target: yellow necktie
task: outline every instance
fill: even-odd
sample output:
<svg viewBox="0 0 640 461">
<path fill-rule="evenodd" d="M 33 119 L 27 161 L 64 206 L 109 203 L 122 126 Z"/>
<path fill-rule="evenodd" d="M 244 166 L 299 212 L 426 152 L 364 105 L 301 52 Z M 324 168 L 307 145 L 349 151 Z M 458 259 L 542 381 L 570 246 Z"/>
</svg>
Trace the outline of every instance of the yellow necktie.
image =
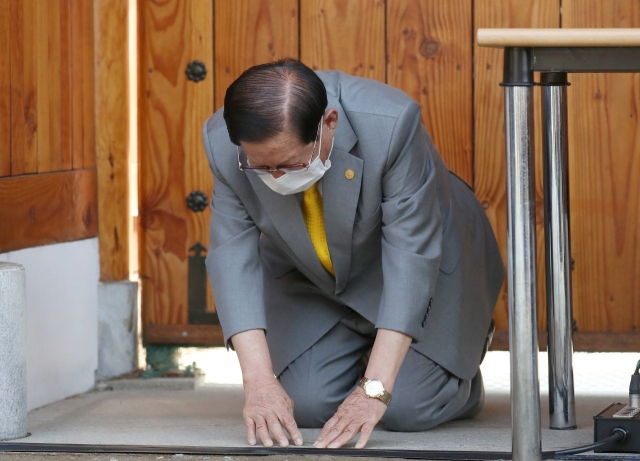
<svg viewBox="0 0 640 461">
<path fill-rule="evenodd" d="M 327 242 L 323 214 L 323 206 L 322 197 L 318 190 L 318 181 L 303 193 L 302 212 L 310 238 L 319 260 L 323 266 L 331 275 L 335 276 Z"/>
</svg>

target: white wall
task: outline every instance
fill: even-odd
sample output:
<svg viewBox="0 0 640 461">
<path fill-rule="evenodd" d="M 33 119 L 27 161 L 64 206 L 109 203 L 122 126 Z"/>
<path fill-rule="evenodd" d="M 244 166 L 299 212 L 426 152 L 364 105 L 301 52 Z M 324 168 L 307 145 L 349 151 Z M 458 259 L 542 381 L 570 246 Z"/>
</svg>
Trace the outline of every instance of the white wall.
<svg viewBox="0 0 640 461">
<path fill-rule="evenodd" d="M 29 410 L 87 391 L 94 386 L 98 358 L 97 335 L 97 318 L 99 267 L 98 240 L 94 238 L 67 243 L 56 244 L 0 254 L 0 260 L 18 263 L 25 267 L 27 290 L 27 396 Z"/>
</svg>

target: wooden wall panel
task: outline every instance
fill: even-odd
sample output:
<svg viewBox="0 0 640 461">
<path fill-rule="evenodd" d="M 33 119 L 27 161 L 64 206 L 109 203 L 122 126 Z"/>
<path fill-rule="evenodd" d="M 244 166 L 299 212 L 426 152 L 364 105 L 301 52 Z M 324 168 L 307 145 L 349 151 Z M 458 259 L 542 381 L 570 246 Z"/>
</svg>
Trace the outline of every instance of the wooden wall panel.
<svg viewBox="0 0 640 461">
<path fill-rule="evenodd" d="M 50 114 L 49 107 L 51 95 L 49 71 L 50 73 L 49 42 L 49 10 L 50 2 L 48 0 L 38 2 L 35 9 L 35 30 L 29 31 L 35 35 L 36 58 L 35 62 L 36 70 L 37 102 L 37 110 L 36 133 L 38 149 L 37 152 L 37 172 L 43 172 L 52 171 L 56 168 L 51 164 L 51 154 L 52 146 L 50 143 Z M 26 65 L 33 65 L 30 62 Z"/>
<path fill-rule="evenodd" d="M 640 327 L 640 196 L 640 125 L 638 109 L 640 105 L 640 74 L 570 74 L 569 101 L 569 137 L 572 255 L 575 260 L 575 269 L 573 273 L 573 292 L 574 314 L 579 331 L 637 332 Z M 563 0 L 562 27 L 587 28 L 621 27 L 630 28 L 640 27 L 640 3 L 636 0 Z"/>
<path fill-rule="evenodd" d="M 48 175 L 43 180 L 39 174 L 73 169 L 72 155 L 73 135 L 73 94 L 80 94 L 72 88 L 73 50 L 84 49 L 88 64 L 85 68 L 78 68 L 76 73 L 93 82 L 93 28 L 91 2 L 64 0 L 9 0 L 0 3 L 0 36 L 3 44 L 0 48 L 0 93 L 3 101 L 10 101 L 10 107 L 0 109 L 1 114 L 10 113 L 10 120 L 0 114 L 0 176 L 12 175 L 2 184 L 3 193 L 9 194 L 4 199 L 0 216 L 12 218 L 11 228 L 0 228 L 0 247 L 12 250 L 94 236 L 96 224 L 95 205 L 96 198 L 95 173 L 82 168 L 96 162 L 81 162 L 75 165 L 84 172 L 76 176 Z M 84 16 L 83 33 L 72 37 L 72 4 L 91 13 Z M 95 121 L 92 104 L 90 109 L 77 120 L 78 131 L 92 132 Z M 61 214 L 56 218 L 43 209 L 47 200 L 51 201 L 53 210 Z M 95 150 L 92 141 L 86 145 L 88 156 L 94 157 Z M 93 101 L 93 85 L 88 93 L 82 95 L 84 99 Z M 18 197 L 22 188 L 26 195 Z"/>
<path fill-rule="evenodd" d="M 188 249 L 198 242 L 208 247 L 210 209 L 197 213 L 187 208 L 185 199 L 191 191 L 200 190 L 210 196 L 213 184 L 201 137 L 201 130 L 205 121 L 213 112 L 213 45 L 212 41 L 213 5 L 210 0 L 169 0 L 161 3 L 149 0 L 139 2 L 140 86 L 140 171 L 141 261 L 140 274 L 143 290 L 143 324 L 187 324 Z M 203 61 L 209 72 L 205 79 L 197 83 L 189 81 L 185 74 L 186 65 L 193 60 Z"/>
<path fill-rule="evenodd" d="M 396 0 L 388 3 L 387 16 L 387 44 L 388 48 L 387 83 L 403 90 L 421 104 L 423 121 L 448 166 L 468 183 L 473 185 L 472 170 L 473 157 L 472 120 L 472 3 L 467 0 Z"/>
<path fill-rule="evenodd" d="M 251 66 L 287 57 L 298 58 L 298 19 L 298 0 L 215 0 L 215 25 L 213 33 L 215 34 L 215 109 L 222 108 L 227 87 L 244 71 Z"/>
<path fill-rule="evenodd" d="M 60 58 L 60 80 L 59 95 L 60 101 L 59 112 L 52 115 L 59 117 L 60 133 L 60 160 L 62 165 L 61 170 L 73 169 L 72 134 L 72 75 L 71 71 L 72 63 L 71 30 L 71 0 L 59 0 L 59 22 L 57 26 L 60 38 L 59 42 Z"/>
<path fill-rule="evenodd" d="M 11 47 L 12 63 L 11 67 L 12 105 L 12 175 L 72 169 L 71 150 L 71 48 L 70 25 L 70 0 L 24 0 L 11 2 L 11 31 L 15 41 Z"/>
<path fill-rule="evenodd" d="M 19 174 L 24 170 L 24 148 L 26 123 L 24 115 L 25 108 L 24 99 L 24 62 L 23 23 L 24 8 L 22 3 L 13 1 L 8 3 L 10 6 L 10 18 L 9 25 L 11 66 L 10 84 L 11 104 L 11 122 L 10 126 L 11 140 L 11 144 L 7 153 L 11 167 L 10 173 Z"/>
<path fill-rule="evenodd" d="M 345 0 L 305 0 L 301 2 L 300 21 L 300 59 L 311 68 L 326 70 L 341 70 L 349 74 L 370 78 L 385 82 L 386 53 L 385 36 L 385 0 L 361 0 L 356 2 Z"/>
<path fill-rule="evenodd" d="M 24 0 L 20 2 L 11 2 L 12 10 L 12 82 L 12 176 L 37 172 L 38 166 L 38 131 L 37 42 L 37 0 Z"/>
<path fill-rule="evenodd" d="M 94 1 L 80 2 L 72 1 L 72 5 L 73 73 L 74 90 L 73 95 L 73 143 L 74 159 L 78 159 L 73 168 L 79 167 L 79 161 L 80 153 L 76 150 L 81 150 L 82 156 L 82 166 L 87 169 L 96 165 L 95 138 L 95 109 L 94 42 Z"/>
<path fill-rule="evenodd" d="M 86 45 L 87 40 L 82 40 L 82 34 L 83 18 L 83 10 L 87 10 L 87 5 L 93 6 L 93 2 L 83 2 L 71 1 L 71 21 L 70 30 L 72 42 L 75 46 L 72 47 L 72 64 L 71 72 L 72 92 L 72 118 L 71 122 L 72 132 L 72 142 L 71 151 L 73 168 L 77 169 L 84 167 L 83 138 L 83 102 L 85 95 L 83 85 L 83 54 L 82 52 Z M 88 98 L 93 95 L 93 91 L 85 96 Z M 78 46 L 81 42 L 84 46 Z"/>
<path fill-rule="evenodd" d="M 0 253 L 25 248 L 92 237 L 97 236 L 96 183 L 96 174 L 95 169 L 13 177 L 0 178 L 0 248 Z"/>
<path fill-rule="evenodd" d="M 11 6 L 9 2 L 0 2 L 0 177 L 10 175 L 11 169 L 11 159 L 10 155 L 11 137 L 11 94 L 10 90 L 11 68 L 11 41 L 10 36 Z"/>
<path fill-rule="evenodd" d="M 476 195 L 482 203 L 495 231 L 502 252 L 503 260 L 507 263 L 506 244 L 507 215 L 506 210 L 506 172 L 504 121 L 504 104 L 503 89 L 498 85 L 502 81 L 503 65 L 503 50 L 480 47 L 474 44 L 474 101 L 475 151 L 474 162 Z M 535 27 L 559 27 L 559 17 L 560 5 L 559 0 L 475 0 L 474 13 L 474 42 L 478 28 Z M 544 264 L 544 250 L 542 184 L 541 139 L 540 122 L 541 104 L 540 94 L 537 90 L 534 102 L 536 138 L 536 178 L 538 294 L 539 325 L 541 329 L 546 328 Z M 495 318 L 498 329 L 508 329 L 506 278 L 496 307 Z"/>
<path fill-rule="evenodd" d="M 11 123 L 10 127 L 11 139 L 10 151 L 8 155 L 11 166 L 11 174 L 16 175 L 22 174 L 27 166 L 25 162 L 25 150 L 26 132 L 29 127 L 26 118 L 28 113 L 24 98 L 25 78 L 24 56 L 25 50 L 23 35 L 24 29 L 23 23 L 25 4 L 13 1 L 9 2 L 11 17 L 10 23 L 11 49 L 11 71 L 10 82 L 11 104 Z M 37 163 L 33 162 L 32 168 L 35 169 Z"/>
<path fill-rule="evenodd" d="M 61 123 L 60 114 L 62 110 L 61 91 L 62 80 L 61 75 L 62 68 L 61 61 L 61 38 L 60 29 L 61 15 L 60 0 L 48 0 L 48 12 L 45 23 L 47 27 L 40 30 L 38 34 L 45 35 L 46 45 L 38 55 L 42 58 L 46 55 L 47 59 L 42 62 L 43 66 L 41 69 L 43 76 L 47 80 L 49 104 L 48 110 L 49 132 L 49 139 L 47 145 L 47 155 L 39 155 L 39 172 L 59 171 L 63 169 L 61 137 Z"/>
<path fill-rule="evenodd" d="M 129 225 L 130 217 L 129 196 L 129 146 L 130 124 L 135 123 L 130 117 L 128 98 L 129 79 L 128 66 L 129 49 L 128 32 L 128 0 L 95 0 L 96 14 L 96 63 L 95 67 L 96 83 L 96 159 L 98 178 L 100 277 L 102 281 L 128 280 L 130 276 L 129 259 L 130 244 Z"/>
</svg>

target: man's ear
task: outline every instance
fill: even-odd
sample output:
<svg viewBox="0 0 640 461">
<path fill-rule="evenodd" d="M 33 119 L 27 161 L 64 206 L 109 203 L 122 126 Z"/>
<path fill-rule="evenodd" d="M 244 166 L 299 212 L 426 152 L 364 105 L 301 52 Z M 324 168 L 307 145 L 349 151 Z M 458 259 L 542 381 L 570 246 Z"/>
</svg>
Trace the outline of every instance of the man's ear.
<svg viewBox="0 0 640 461">
<path fill-rule="evenodd" d="M 329 129 L 333 130 L 337 127 L 338 119 L 338 113 L 337 109 L 333 108 L 332 108 L 325 110 L 325 124 Z"/>
</svg>

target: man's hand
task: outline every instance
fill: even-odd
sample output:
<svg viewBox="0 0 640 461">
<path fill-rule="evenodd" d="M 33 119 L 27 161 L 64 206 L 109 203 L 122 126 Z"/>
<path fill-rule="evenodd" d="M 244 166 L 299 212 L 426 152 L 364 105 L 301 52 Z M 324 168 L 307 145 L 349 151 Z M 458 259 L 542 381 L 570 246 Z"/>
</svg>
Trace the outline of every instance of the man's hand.
<svg viewBox="0 0 640 461">
<path fill-rule="evenodd" d="M 245 383 L 245 394 L 246 398 L 243 414 L 247 435 L 249 445 L 256 445 L 256 432 L 265 447 L 273 447 L 273 442 L 268 431 L 270 431 L 281 447 L 289 446 L 289 441 L 283 430 L 282 425 L 290 435 L 295 444 L 299 446 L 303 444 L 302 436 L 298 428 L 293 415 L 293 402 L 279 382 L 273 377 L 267 377 L 255 382 Z"/>
<path fill-rule="evenodd" d="M 358 386 L 343 402 L 336 413 L 325 425 L 320 435 L 314 444 L 315 448 L 339 448 L 350 441 L 359 433 L 361 434 L 355 448 L 364 448 L 375 426 L 385 413 L 387 406 L 380 400 L 367 397 L 363 389 Z"/>
<path fill-rule="evenodd" d="M 289 441 L 283 430 L 282 425 L 290 435 L 296 445 L 302 445 L 303 441 L 293 415 L 293 402 L 284 389 L 274 376 L 264 331 L 257 329 L 240 332 L 232 337 L 233 344 L 237 352 L 242 370 L 245 395 L 245 406 L 243 412 L 248 442 L 251 446 L 256 444 L 256 432 L 266 448 L 273 446 L 269 431 L 273 434 L 280 446 L 285 447 L 289 446 Z"/>
</svg>

